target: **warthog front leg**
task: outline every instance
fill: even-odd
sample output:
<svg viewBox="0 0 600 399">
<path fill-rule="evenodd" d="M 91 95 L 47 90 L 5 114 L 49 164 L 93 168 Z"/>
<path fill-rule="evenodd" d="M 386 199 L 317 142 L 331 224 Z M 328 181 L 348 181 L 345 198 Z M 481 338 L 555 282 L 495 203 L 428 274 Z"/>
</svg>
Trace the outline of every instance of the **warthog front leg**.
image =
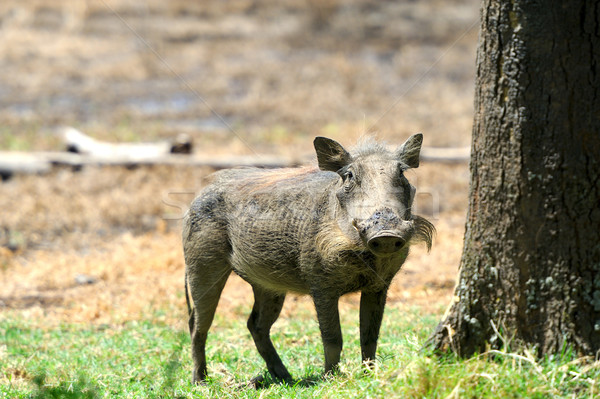
<svg viewBox="0 0 600 399">
<path fill-rule="evenodd" d="M 386 300 L 387 290 L 376 292 L 362 292 L 360 303 L 360 336 L 362 360 L 368 367 L 372 367 L 375 359 L 378 338 Z"/>
<path fill-rule="evenodd" d="M 333 372 L 337 370 L 343 345 L 343 341 L 338 308 L 339 296 L 329 296 L 320 292 L 312 293 L 315 306 L 323 343 L 325 360 L 325 373 Z"/>
</svg>

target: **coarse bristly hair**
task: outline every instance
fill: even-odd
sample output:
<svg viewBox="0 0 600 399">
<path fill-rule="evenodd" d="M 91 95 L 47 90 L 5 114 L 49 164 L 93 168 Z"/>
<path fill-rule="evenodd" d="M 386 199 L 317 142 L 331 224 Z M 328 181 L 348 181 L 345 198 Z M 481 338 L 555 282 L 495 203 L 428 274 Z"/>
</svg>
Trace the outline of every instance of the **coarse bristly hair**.
<svg viewBox="0 0 600 399">
<path fill-rule="evenodd" d="M 268 192 L 269 189 L 279 185 L 292 185 L 296 184 L 304 178 L 308 178 L 315 173 L 320 172 L 316 166 L 301 166 L 303 167 L 291 168 L 285 168 L 269 170 L 260 170 L 260 172 L 255 175 L 247 177 L 242 181 L 239 188 L 243 194 L 252 194 L 262 192 Z"/>
<path fill-rule="evenodd" d="M 422 217 L 417 215 L 413 215 L 412 219 L 414 224 L 414 234 L 411 241 L 415 243 L 422 242 L 426 244 L 428 252 L 431 250 L 433 238 L 436 233 L 436 230 L 433 224 L 426 219 Z"/>
<path fill-rule="evenodd" d="M 369 156 L 369 155 L 378 154 L 378 155 L 385 154 L 393 157 L 393 152 L 389 150 L 385 142 L 377 141 L 375 137 L 367 135 L 360 138 L 356 144 L 350 151 L 353 158 Z"/>
<path fill-rule="evenodd" d="M 342 232 L 336 221 L 332 221 L 322 226 L 322 227 L 315 237 L 315 242 L 317 250 L 324 259 L 331 261 L 339 260 L 343 253 L 348 252 L 357 252 L 364 250 L 359 242 L 356 242 Z"/>
</svg>

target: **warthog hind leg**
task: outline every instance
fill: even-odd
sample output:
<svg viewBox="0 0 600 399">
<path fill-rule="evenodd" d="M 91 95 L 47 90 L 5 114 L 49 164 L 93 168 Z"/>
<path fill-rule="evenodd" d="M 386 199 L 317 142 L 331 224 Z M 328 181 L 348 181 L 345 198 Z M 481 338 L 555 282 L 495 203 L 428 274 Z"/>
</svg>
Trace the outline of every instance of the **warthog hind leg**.
<svg viewBox="0 0 600 399">
<path fill-rule="evenodd" d="M 285 298 L 285 294 L 281 294 L 270 292 L 254 285 L 253 287 L 255 302 L 247 324 L 259 353 L 265 361 L 269 372 L 275 379 L 286 381 L 292 381 L 291 376 L 281 360 L 270 338 L 270 329 L 280 314 Z"/>
</svg>

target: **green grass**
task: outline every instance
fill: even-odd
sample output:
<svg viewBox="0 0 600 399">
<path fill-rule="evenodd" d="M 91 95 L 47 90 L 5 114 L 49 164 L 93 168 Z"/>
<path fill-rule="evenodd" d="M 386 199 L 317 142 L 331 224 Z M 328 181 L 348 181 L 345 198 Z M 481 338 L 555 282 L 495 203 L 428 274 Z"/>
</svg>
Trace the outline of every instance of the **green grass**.
<svg viewBox="0 0 600 399">
<path fill-rule="evenodd" d="M 151 320 L 131 322 L 118 326 L 63 325 L 59 328 L 39 329 L 24 319 L 0 319 L 0 398 L 200 398 L 204 397 L 245 398 L 274 397 L 315 398 L 370 398 L 393 397 L 411 398 L 482 397 L 498 398 L 599 397 L 600 365 L 592 359 L 576 359 L 569 351 L 553 359 L 536 360 L 526 351 L 515 353 L 497 351 L 463 360 L 450 356 L 439 358 L 420 352 L 421 346 L 438 319 L 439 315 L 421 315 L 417 309 L 407 313 L 391 307 L 386 313 L 375 371 L 366 372 L 361 366 L 356 312 L 344 312 L 342 316 L 345 344 L 340 372 L 332 377 L 322 378 L 322 351 L 317 324 L 310 311 L 300 312 L 292 319 L 281 319 L 274 327 L 273 336 L 275 344 L 297 382 L 292 385 L 273 383 L 256 391 L 242 385 L 252 377 L 264 373 L 264 364 L 256 352 L 242 317 L 217 316 L 209 337 L 209 371 L 212 375 L 206 385 L 195 387 L 189 383 L 191 369 L 190 344 L 187 333 Z"/>
<path fill-rule="evenodd" d="M 57 141 L 50 133 L 40 133 L 40 124 L 23 122 L 16 125 L 6 125 L 0 126 L 0 151 L 30 151 L 36 147 L 35 143 L 41 140 L 44 135 L 46 136 L 46 140 L 44 140 L 46 144 L 52 141 Z"/>
</svg>

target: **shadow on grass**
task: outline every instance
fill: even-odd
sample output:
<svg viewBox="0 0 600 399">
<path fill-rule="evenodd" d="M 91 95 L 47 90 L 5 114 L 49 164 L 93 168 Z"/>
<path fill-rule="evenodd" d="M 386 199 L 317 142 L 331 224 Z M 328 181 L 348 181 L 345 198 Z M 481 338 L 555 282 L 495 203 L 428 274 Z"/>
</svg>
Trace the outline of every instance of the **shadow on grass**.
<svg viewBox="0 0 600 399">
<path fill-rule="evenodd" d="M 266 389 L 274 385 L 286 385 L 290 387 L 308 388 L 319 384 L 327 380 L 327 377 L 322 374 L 314 374 L 308 375 L 299 379 L 294 379 L 291 381 L 284 381 L 275 379 L 267 372 L 264 373 L 253 378 L 248 382 L 239 384 L 238 387 L 243 388 Z"/>
<path fill-rule="evenodd" d="M 176 377 L 178 372 L 182 367 L 180 356 L 183 348 L 187 343 L 187 336 L 184 332 L 177 333 L 177 343 L 173 346 L 171 355 L 168 361 L 162 365 L 163 370 L 164 380 L 159 389 L 150 396 L 152 398 L 171 398 L 176 399 L 183 398 L 183 396 L 177 396 L 175 392 Z"/>
<path fill-rule="evenodd" d="M 34 378 L 35 389 L 30 398 L 35 399 L 93 399 L 101 397 L 96 386 L 90 383 L 85 376 L 81 375 L 78 378 L 76 382 L 62 382 L 57 386 L 50 386 L 46 385 L 46 375 L 41 375 Z"/>
<path fill-rule="evenodd" d="M 84 374 L 79 374 L 77 381 L 62 381 L 55 385 L 50 385 L 46 383 L 46 375 L 42 374 L 33 378 L 34 389 L 30 397 L 33 399 L 93 399 L 105 397 L 105 392 L 95 384 Z M 158 388 L 148 387 L 149 393 L 140 393 L 141 397 L 160 399 L 164 398 L 175 399 L 184 397 L 176 394 L 176 388 L 177 374 L 182 366 L 180 359 L 180 354 L 186 338 L 183 335 L 177 338 L 177 344 L 174 345 L 171 355 L 168 361 L 162 364 L 162 373 L 164 380 Z"/>
</svg>

